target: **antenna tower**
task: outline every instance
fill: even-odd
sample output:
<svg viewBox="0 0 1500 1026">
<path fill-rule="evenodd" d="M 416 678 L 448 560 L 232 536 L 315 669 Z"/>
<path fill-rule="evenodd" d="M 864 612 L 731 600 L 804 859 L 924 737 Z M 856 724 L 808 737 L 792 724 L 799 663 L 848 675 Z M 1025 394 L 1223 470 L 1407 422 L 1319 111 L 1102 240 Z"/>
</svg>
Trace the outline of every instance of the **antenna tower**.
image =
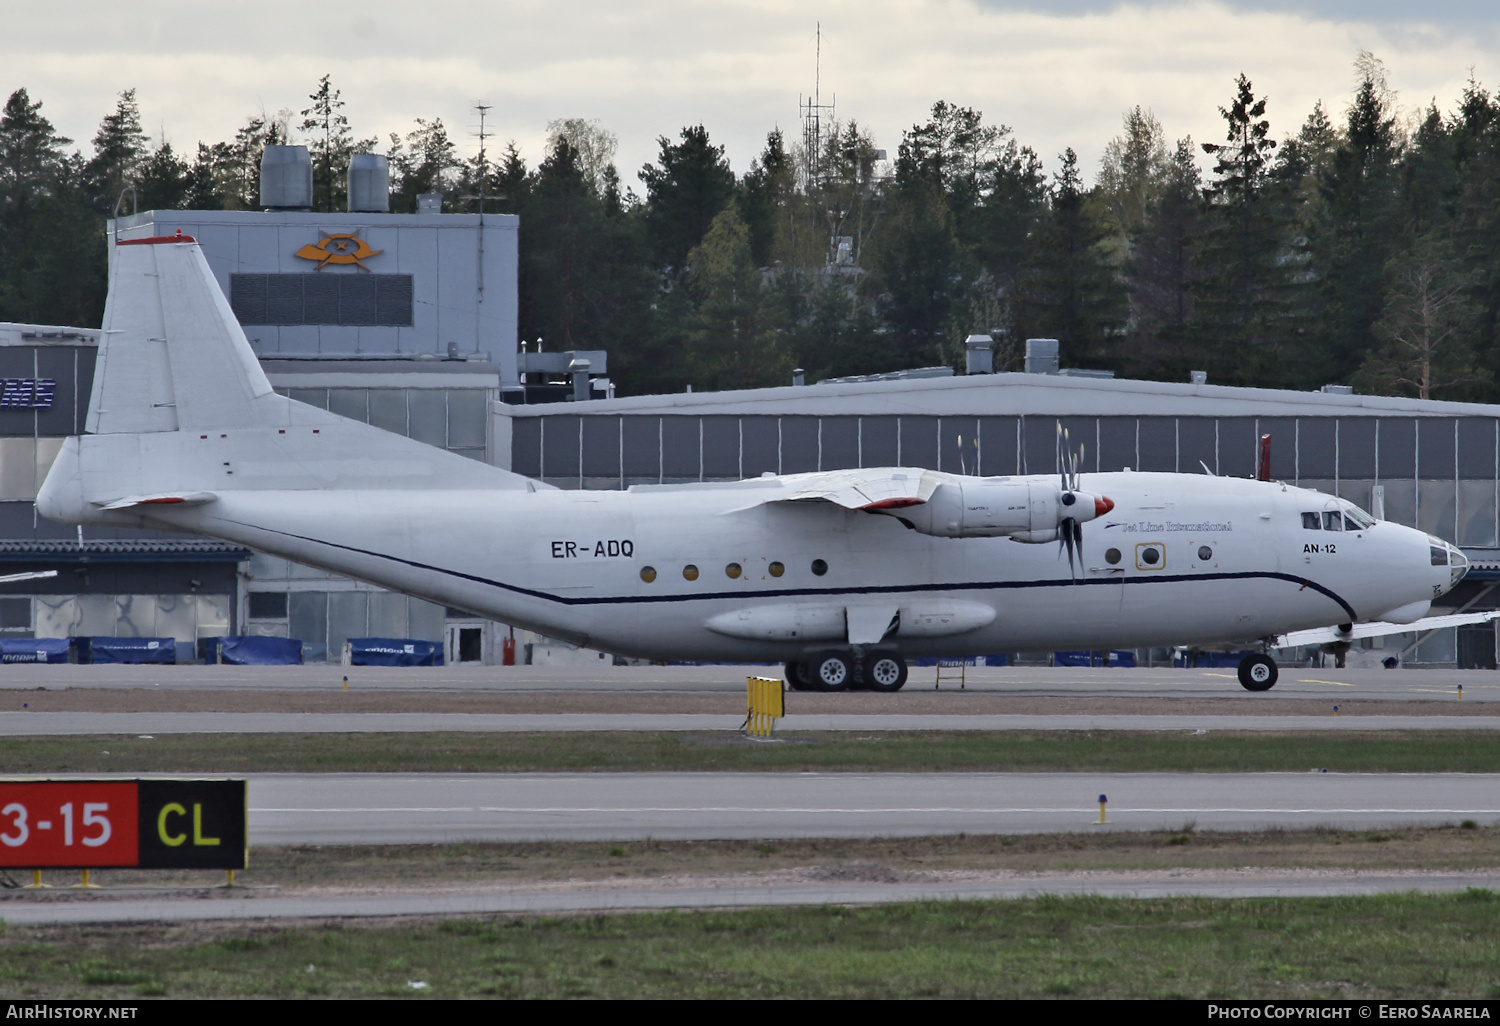
<svg viewBox="0 0 1500 1026">
<path fill-rule="evenodd" d="M 803 143 L 807 161 L 808 184 L 813 187 L 822 183 L 823 132 L 821 127 L 825 112 L 831 127 L 835 122 L 835 97 L 826 105 L 821 104 L 820 93 L 821 37 L 821 21 L 817 25 L 815 60 L 815 90 L 811 97 L 804 97 L 799 94 L 799 115 L 802 122 Z"/>
<path fill-rule="evenodd" d="M 477 134 L 479 142 L 479 148 L 477 161 L 479 174 L 479 193 L 478 197 L 480 221 L 482 226 L 485 207 L 487 180 L 487 161 L 485 144 L 487 137 L 485 121 L 487 113 L 494 106 L 481 103 L 476 104 L 473 109 L 479 114 L 479 126 Z"/>
<path fill-rule="evenodd" d="M 477 286 L 477 304 L 482 306 L 484 299 L 485 270 L 484 265 L 484 243 L 485 227 L 484 222 L 487 179 L 487 164 L 485 144 L 487 136 L 485 123 L 487 113 L 493 106 L 478 102 L 473 109 L 478 112 L 479 120 L 478 136 L 479 148 L 477 161 L 479 182 L 478 205 L 479 218 L 476 260 Z M 478 346 L 480 327 L 478 322 L 480 315 L 476 307 L 476 350 Z"/>
</svg>

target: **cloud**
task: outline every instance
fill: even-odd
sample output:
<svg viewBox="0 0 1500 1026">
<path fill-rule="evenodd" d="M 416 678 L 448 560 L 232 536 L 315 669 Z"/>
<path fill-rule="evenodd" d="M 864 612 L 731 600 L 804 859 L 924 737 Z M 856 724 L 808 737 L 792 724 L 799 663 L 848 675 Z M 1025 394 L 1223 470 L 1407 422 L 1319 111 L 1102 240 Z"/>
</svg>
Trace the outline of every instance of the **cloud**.
<svg viewBox="0 0 1500 1026">
<path fill-rule="evenodd" d="M 1239 12 L 1282 12 L 1299 13 L 1322 19 L 1371 23 L 1462 25 L 1493 22 L 1496 13 L 1492 0 L 1440 0 L 1419 5 L 1407 0 L 1227 0 L 1226 5 Z M 979 0 L 984 7 L 999 10 L 1020 10 L 1061 15 L 1072 15 L 1109 12 L 1126 5 L 1126 0 Z M 1165 4 L 1145 4 L 1137 2 L 1134 6 L 1169 6 Z"/>
<path fill-rule="evenodd" d="M 493 103 L 489 124 L 500 140 L 514 139 L 533 164 L 540 158 L 547 120 L 563 117 L 598 118 L 620 137 L 619 164 L 626 183 L 656 152 L 656 138 L 701 121 L 743 172 L 773 126 L 795 130 L 798 97 L 814 90 L 815 17 L 822 19 L 822 99 L 836 98 L 838 116 L 857 118 L 891 151 L 938 98 L 977 108 L 1013 129 L 1053 167 L 1057 153 L 1071 145 L 1091 169 L 1128 106 L 1153 108 L 1169 134 L 1207 140 L 1221 134 L 1217 106 L 1227 102 L 1242 70 L 1268 98 L 1275 133 L 1291 133 L 1319 98 L 1337 113 L 1352 91 L 1351 61 L 1361 47 L 1383 57 L 1404 103 L 1452 106 L 1472 68 L 1481 81 L 1498 79 L 1495 15 L 1453 26 L 1452 19 L 1478 5 L 1455 4 L 1429 24 L 1398 19 L 1397 5 L 1317 0 L 1305 12 L 1279 0 L 1140 4 L 1031 5 L 994 0 L 830 0 L 818 9 L 776 0 L 701 5 L 679 0 L 643 0 L 639 4 L 441 1 L 421 6 L 369 0 L 352 16 L 344 9 L 266 0 L 254 7 L 229 9 L 174 0 L 138 0 L 128 20 L 97 1 L 11 11 L 0 49 L 0 90 L 26 86 L 61 130 L 85 144 L 120 89 L 137 87 L 147 130 L 164 132 L 179 150 L 230 136 L 253 111 L 302 108 L 320 76 L 328 72 L 344 97 L 353 128 L 361 138 L 408 131 L 414 118 L 442 117 L 465 153 L 474 151 L 472 104 Z"/>
</svg>

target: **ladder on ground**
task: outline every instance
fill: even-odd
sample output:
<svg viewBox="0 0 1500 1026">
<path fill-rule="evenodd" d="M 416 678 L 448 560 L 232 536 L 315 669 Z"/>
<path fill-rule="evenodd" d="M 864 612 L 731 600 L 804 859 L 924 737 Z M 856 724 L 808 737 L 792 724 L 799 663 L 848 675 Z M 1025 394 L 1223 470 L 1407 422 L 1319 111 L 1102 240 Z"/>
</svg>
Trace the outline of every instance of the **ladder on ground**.
<svg viewBox="0 0 1500 1026">
<path fill-rule="evenodd" d="M 939 690 L 945 681 L 951 684 L 956 681 L 961 691 L 965 689 L 967 660 L 963 658 L 951 657 L 939 657 L 936 661 L 936 669 L 935 690 Z"/>
</svg>

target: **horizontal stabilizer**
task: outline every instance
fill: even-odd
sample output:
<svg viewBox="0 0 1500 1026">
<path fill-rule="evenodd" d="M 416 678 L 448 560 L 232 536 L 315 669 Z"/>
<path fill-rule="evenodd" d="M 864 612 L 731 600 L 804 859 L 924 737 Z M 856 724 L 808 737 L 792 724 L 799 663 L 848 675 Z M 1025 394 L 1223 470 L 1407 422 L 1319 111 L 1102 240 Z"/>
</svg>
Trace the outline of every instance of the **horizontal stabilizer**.
<svg viewBox="0 0 1500 1026">
<path fill-rule="evenodd" d="M 217 497 L 214 493 L 205 491 L 166 493 L 147 495 L 130 496 L 102 504 L 102 508 L 108 510 L 121 510 L 139 506 L 160 505 L 171 505 L 194 506 L 201 505 L 215 501 Z"/>
<path fill-rule="evenodd" d="M 1481 612 L 1453 614 L 1428 617 L 1404 624 L 1376 621 L 1355 624 L 1348 632 L 1332 627 L 1295 631 L 1277 637 L 1271 645 L 1275 648 L 1285 648 L 1338 643 L 1373 637 L 1405 633 L 1422 632 L 1449 627 L 1489 622 L 1500 617 L 1500 609 Z"/>
</svg>

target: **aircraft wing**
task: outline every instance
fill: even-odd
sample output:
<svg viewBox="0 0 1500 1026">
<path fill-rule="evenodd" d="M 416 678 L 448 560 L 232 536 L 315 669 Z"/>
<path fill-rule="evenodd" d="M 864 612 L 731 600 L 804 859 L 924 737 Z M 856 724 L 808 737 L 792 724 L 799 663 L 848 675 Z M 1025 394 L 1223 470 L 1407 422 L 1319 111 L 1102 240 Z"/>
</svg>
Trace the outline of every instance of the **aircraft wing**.
<svg viewBox="0 0 1500 1026">
<path fill-rule="evenodd" d="M 795 475 L 784 478 L 785 490 L 766 501 L 782 502 L 799 501 L 825 501 L 850 510 L 873 509 L 897 509 L 926 503 L 943 479 L 937 475 L 916 468 L 882 468 L 863 470 L 847 470 Z"/>
<path fill-rule="evenodd" d="M 1447 627 L 1488 622 L 1500 617 L 1500 609 L 1481 612 L 1453 614 L 1428 617 L 1406 624 L 1398 624 L 1381 621 L 1374 621 L 1356 624 L 1347 632 L 1332 627 L 1294 631 L 1277 637 L 1272 644 L 1273 649 L 1326 644 L 1400 633 L 1422 632 Z"/>
</svg>

